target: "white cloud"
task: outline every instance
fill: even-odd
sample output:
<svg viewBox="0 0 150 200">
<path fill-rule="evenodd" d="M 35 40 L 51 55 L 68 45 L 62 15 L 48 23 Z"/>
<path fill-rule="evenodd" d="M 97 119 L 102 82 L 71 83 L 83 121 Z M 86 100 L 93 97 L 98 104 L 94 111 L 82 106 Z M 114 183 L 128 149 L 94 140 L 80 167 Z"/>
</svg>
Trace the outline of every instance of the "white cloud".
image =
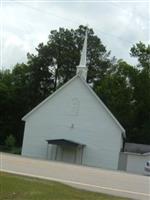
<svg viewBox="0 0 150 200">
<path fill-rule="evenodd" d="M 71 28 L 77 28 L 81 24 L 87 24 L 94 29 L 95 33 L 100 37 L 104 45 L 106 45 L 108 49 L 112 51 L 112 55 L 118 58 L 122 58 L 131 63 L 136 62 L 129 55 L 129 50 L 132 45 L 141 40 L 146 43 L 150 42 L 149 33 L 150 17 L 148 3 L 122 3 L 118 1 L 118 3 L 97 3 L 63 3 L 40 3 L 36 2 L 30 3 L 23 2 L 19 3 L 15 2 L 3 4 L 3 12 L 1 13 L 3 20 L 3 46 L 1 46 L 3 53 L 3 64 L 5 67 L 9 67 L 17 63 L 26 61 L 26 52 L 35 52 L 35 47 L 41 42 L 47 42 L 49 31 L 60 27 Z"/>
</svg>

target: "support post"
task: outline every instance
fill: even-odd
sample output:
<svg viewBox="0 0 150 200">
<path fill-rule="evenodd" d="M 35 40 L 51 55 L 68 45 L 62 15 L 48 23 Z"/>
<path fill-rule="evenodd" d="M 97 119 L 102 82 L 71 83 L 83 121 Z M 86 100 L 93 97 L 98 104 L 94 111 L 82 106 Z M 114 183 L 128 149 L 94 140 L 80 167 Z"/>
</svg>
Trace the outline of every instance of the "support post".
<svg viewBox="0 0 150 200">
<path fill-rule="evenodd" d="M 84 146 L 82 146 L 81 150 L 82 148 L 81 157 L 81 166 L 83 163 L 83 156 Z"/>
<path fill-rule="evenodd" d="M 47 143 L 47 153 L 46 158 L 48 161 L 48 157 L 49 147 L 49 143 Z"/>
<path fill-rule="evenodd" d="M 56 147 L 55 160 L 57 160 L 57 156 L 58 148 L 58 144 Z"/>
</svg>

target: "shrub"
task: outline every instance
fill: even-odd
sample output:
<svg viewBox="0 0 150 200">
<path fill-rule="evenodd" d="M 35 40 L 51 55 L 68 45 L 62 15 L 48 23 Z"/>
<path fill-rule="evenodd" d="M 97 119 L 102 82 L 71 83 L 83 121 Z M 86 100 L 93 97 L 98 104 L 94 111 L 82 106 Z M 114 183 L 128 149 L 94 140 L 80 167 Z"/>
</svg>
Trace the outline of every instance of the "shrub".
<svg viewBox="0 0 150 200">
<path fill-rule="evenodd" d="M 15 145 L 16 141 L 15 137 L 12 135 L 10 135 L 6 138 L 5 143 L 5 144 L 8 149 L 12 149 Z"/>
</svg>

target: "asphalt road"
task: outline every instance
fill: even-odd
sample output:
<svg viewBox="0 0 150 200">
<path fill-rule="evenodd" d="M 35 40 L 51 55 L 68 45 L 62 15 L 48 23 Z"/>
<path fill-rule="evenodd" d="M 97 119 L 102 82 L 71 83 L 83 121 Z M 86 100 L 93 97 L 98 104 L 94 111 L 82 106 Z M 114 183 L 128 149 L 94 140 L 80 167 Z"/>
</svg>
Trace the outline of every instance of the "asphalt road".
<svg viewBox="0 0 150 200">
<path fill-rule="evenodd" d="M 115 171 L 105 170 L 96 168 L 74 165 L 61 163 L 59 162 L 46 161 L 37 159 L 33 159 L 25 157 L 8 154 L 0 153 L 0 167 L 1 171 L 5 171 L 22 175 L 26 175 L 36 177 L 62 182 L 69 185 L 80 188 L 93 191 L 105 193 L 113 195 L 118 196 L 126 197 L 139 200 L 150 200 L 150 177 L 146 176 L 142 176 L 138 175 Z"/>
</svg>

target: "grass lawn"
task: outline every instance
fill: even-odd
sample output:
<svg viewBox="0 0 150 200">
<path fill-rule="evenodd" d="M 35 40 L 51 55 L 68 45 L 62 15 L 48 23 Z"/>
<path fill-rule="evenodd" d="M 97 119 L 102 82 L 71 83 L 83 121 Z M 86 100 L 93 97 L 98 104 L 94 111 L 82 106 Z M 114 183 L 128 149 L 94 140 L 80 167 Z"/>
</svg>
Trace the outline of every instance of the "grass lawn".
<svg viewBox="0 0 150 200">
<path fill-rule="evenodd" d="M 73 188 L 74 187 L 67 186 L 63 184 L 57 182 L 49 181 L 33 178 L 31 178 L 23 176 L 18 176 L 6 173 L 1 172 L 0 175 L 0 200 L 125 200 L 125 198 L 119 198 L 106 195 L 98 193 L 90 192 Z"/>
</svg>

